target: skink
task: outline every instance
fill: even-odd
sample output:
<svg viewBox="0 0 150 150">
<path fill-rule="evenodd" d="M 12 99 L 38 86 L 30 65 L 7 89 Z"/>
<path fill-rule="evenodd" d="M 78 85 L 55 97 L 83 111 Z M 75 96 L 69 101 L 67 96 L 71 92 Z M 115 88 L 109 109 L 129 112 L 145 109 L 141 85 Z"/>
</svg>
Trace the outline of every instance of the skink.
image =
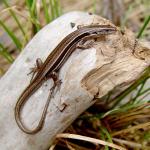
<svg viewBox="0 0 150 150">
<path fill-rule="evenodd" d="M 49 55 L 41 66 L 39 70 L 31 82 L 22 93 L 19 98 L 16 104 L 15 109 L 15 118 L 16 122 L 21 130 L 26 133 L 29 134 L 34 134 L 38 132 L 42 129 L 46 115 L 50 99 L 51 99 L 50 96 L 47 100 L 46 104 L 42 113 L 42 116 L 36 128 L 32 129 L 27 128 L 24 124 L 21 118 L 21 111 L 24 105 L 31 95 L 38 90 L 45 80 L 46 79 L 50 78 L 54 81 L 58 80 L 57 79 L 55 74 L 56 74 L 72 53 L 72 52 L 76 50 L 78 43 L 82 43 L 82 41 L 86 41 L 92 39 L 98 38 L 98 37 L 107 35 L 112 34 L 116 32 L 116 28 L 109 25 L 102 25 L 92 24 L 94 25 L 83 26 L 66 36 L 56 47 Z"/>
</svg>

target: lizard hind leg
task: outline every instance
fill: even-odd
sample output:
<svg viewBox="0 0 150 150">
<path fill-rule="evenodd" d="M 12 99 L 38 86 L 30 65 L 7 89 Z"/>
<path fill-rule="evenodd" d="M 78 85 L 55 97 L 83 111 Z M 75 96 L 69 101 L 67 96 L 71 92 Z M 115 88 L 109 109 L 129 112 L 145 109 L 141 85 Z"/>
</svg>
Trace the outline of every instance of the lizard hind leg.
<svg viewBox="0 0 150 150">
<path fill-rule="evenodd" d="M 59 79 L 58 74 L 57 72 L 52 72 L 51 76 L 54 82 L 54 86 L 57 87 L 57 90 L 60 90 L 60 88 L 62 81 Z"/>
<path fill-rule="evenodd" d="M 58 73 L 56 72 L 52 72 L 51 76 L 52 76 L 54 82 L 54 86 L 50 89 L 52 90 L 52 98 L 54 95 L 53 94 L 55 94 L 55 92 L 60 91 L 60 87 L 62 83 L 62 82 L 58 77 Z M 61 108 L 58 106 L 56 106 L 60 112 L 63 112 L 68 105 L 66 103 L 62 103 L 64 104 L 61 104 Z M 57 90 L 54 92 L 55 88 Z"/>
<path fill-rule="evenodd" d="M 31 71 L 26 75 L 28 75 L 32 74 L 30 82 L 32 82 L 37 72 L 39 72 L 43 64 L 42 60 L 39 58 L 36 59 L 36 63 L 35 67 L 30 68 Z"/>
</svg>

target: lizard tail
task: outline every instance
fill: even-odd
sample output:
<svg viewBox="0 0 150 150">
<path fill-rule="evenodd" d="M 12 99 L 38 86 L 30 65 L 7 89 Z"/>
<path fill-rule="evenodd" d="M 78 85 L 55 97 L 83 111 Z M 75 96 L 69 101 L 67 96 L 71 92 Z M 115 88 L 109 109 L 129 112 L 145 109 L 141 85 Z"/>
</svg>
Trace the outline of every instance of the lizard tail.
<svg viewBox="0 0 150 150">
<path fill-rule="evenodd" d="M 38 127 L 33 128 L 35 129 L 30 129 L 26 127 L 21 118 L 21 111 L 23 107 L 26 102 L 35 91 L 40 88 L 40 87 L 43 82 L 40 81 L 42 80 L 37 80 L 39 81 L 34 82 L 32 85 L 28 86 L 25 90 L 21 95 L 18 100 L 15 107 L 15 119 L 18 126 L 22 131 L 28 134 L 34 134 L 40 131 L 43 127 L 46 115 L 50 100 L 52 96 L 52 89 L 48 97 L 46 104 L 42 113 L 41 119 L 40 120 L 37 126 Z M 29 94 L 28 92 L 29 90 Z"/>
</svg>

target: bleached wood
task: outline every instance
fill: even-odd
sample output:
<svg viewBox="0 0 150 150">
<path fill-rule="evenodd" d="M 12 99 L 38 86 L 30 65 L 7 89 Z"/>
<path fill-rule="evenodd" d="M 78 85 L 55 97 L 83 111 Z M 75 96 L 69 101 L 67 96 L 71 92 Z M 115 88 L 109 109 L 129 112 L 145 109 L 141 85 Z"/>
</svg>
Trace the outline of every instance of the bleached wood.
<svg viewBox="0 0 150 150">
<path fill-rule="evenodd" d="M 100 39 L 94 44 L 93 48 L 85 50 L 76 50 L 67 61 L 60 70 L 59 77 L 62 81 L 60 89 L 55 95 L 53 99 L 51 100 L 43 130 L 35 135 L 27 135 L 20 130 L 17 125 L 14 118 L 14 108 L 18 98 L 21 93 L 29 83 L 31 76 L 26 76 L 30 72 L 30 68 L 33 67 L 37 58 L 44 60 L 57 44 L 67 35 L 76 29 L 76 27 L 72 29 L 70 23 L 72 22 L 79 25 L 95 23 L 104 24 L 111 24 L 110 22 L 100 17 L 80 12 L 72 12 L 62 16 L 43 28 L 27 45 L 19 56 L 4 76 L 0 79 L 0 149 L 5 150 L 46 150 L 51 145 L 57 134 L 64 131 L 78 116 L 95 102 L 93 99 L 95 95 L 99 98 L 101 98 L 111 90 L 115 88 L 117 94 L 127 87 L 141 75 L 144 69 L 150 65 L 150 49 L 149 49 L 138 42 L 135 51 L 135 56 L 132 52 L 135 40 L 133 33 L 127 30 L 123 36 L 118 30 L 114 35 L 110 35 Z M 36 126 L 40 117 L 48 95 L 51 86 L 53 81 L 49 80 L 30 98 L 23 110 L 22 118 L 27 126 L 31 128 Z M 68 105 L 66 109 L 62 112 L 58 110 L 62 108 L 64 103 Z"/>
</svg>

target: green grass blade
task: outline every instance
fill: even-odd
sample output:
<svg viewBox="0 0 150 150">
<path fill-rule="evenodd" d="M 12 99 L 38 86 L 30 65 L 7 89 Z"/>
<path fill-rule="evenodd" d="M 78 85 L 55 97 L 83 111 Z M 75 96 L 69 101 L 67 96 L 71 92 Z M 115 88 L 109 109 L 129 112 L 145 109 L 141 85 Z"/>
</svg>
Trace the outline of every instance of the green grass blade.
<svg viewBox="0 0 150 150">
<path fill-rule="evenodd" d="M 26 3 L 29 8 L 31 8 L 33 3 L 33 0 L 26 0 Z"/>
<path fill-rule="evenodd" d="M 141 96 L 146 93 L 150 91 L 150 87 L 146 89 L 139 94 L 139 96 Z"/>
<path fill-rule="evenodd" d="M 46 0 L 42 0 L 43 7 L 44 11 L 45 18 L 47 23 L 51 22 L 50 21 L 50 18 L 47 5 L 46 2 Z"/>
<path fill-rule="evenodd" d="M 9 9 L 9 11 L 12 17 L 13 17 L 21 31 L 27 43 L 28 40 L 27 36 L 23 28 L 16 15 L 15 14 L 12 9 Z M 10 8 L 10 6 L 7 1 L 8 0 L 3 0 L 3 2 L 7 8 Z"/>
<path fill-rule="evenodd" d="M 137 38 L 140 38 L 141 37 L 143 33 L 150 21 L 150 16 L 149 16 L 146 18 L 145 19 L 144 23 L 137 36 Z M 143 90 L 144 86 L 146 83 L 147 79 L 146 78 L 144 82 L 143 80 L 143 84 L 142 82 L 141 86 L 136 95 L 133 99 L 133 102 L 135 102 L 138 97 L 141 96 L 141 91 Z"/>
<path fill-rule="evenodd" d="M 38 24 L 38 19 L 36 5 L 36 0 L 32 0 L 33 2 L 32 3 L 31 12 L 33 16 L 32 15 L 34 22 L 34 23 L 36 27 L 36 31 L 37 33 L 40 29 L 41 28 L 39 22 Z"/>
<path fill-rule="evenodd" d="M 150 21 L 150 16 L 149 16 L 146 18 L 145 19 L 144 23 L 137 36 L 137 38 L 140 38 L 142 35 L 147 26 Z"/>
<path fill-rule="evenodd" d="M 101 128 L 102 132 L 105 134 L 108 139 L 108 142 L 113 143 L 111 135 L 109 133 L 106 128 L 102 127 Z M 114 148 L 111 149 L 116 150 Z"/>
<path fill-rule="evenodd" d="M 93 13 L 96 13 L 96 4 L 97 4 L 96 0 L 93 0 Z"/>
<path fill-rule="evenodd" d="M 60 2 L 59 0 L 49 0 L 51 12 L 51 21 L 60 16 L 61 15 L 61 11 Z"/>
<path fill-rule="evenodd" d="M 32 0 L 31 10 L 34 14 L 35 13 L 36 16 L 36 0 Z"/>
<path fill-rule="evenodd" d="M 14 43 L 19 50 L 21 51 L 22 45 L 20 41 L 15 35 L 3 22 L 3 21 L 0 20 L 0 24 L 3 28 L 5 31 L 6 33 L 7 31 L 7 33 L 11 38 Z"/>
<path fill-rule="evenodd" d="M 48 10 L 48 7 L 46 3 L 46 0 L 42 0 L 44 12 L 45 17 L 46 21 L 46 23 L 49 23 L 50 22 L 50 18 Z"/>
<path fill-rule="evenodd" d="M 100 128 L 101 132 L 100 130 L 101 139 L 104 141 L 106 141 L 105 135 L 102 130 L 100 126 Z M 104 150 L 109 150 L 109 148 L 106 144 L 104 147 L 105 147 Z"/>
<path fill-rule="evenodd" d="M 142 104 L 144 103 L 143 102 L 137 103 L 132 104 L 134 103 L 130 104 L 132 103 L 127 104 L 123 104 L 125 105 L 118 107 L 120 108 L 115 108 L 110 110 L 105 113 L 102 114 L 104 115 L 99 116 L 101 115 L 97 116 L 99 115 L 96 116 L 100 119 L 101 119 L 109 115 L 111 115 L 119 113 L 126 112 L 131 109 L 135 108 L 141 105 Z"/>
<path fill-rule="evenodd" d="M 113 108 L 117 106 L 121 101 L 123 98 L 124 98 L 131 92 L 135 89 L 147 79 L 149 78 L 150 72 L 150 68 L 148 67 L 145 71 L 143 75 L 141 76 L 139 80 L 138 80 L 123 92 L 116 98 L 116 101 L 113 107 Z"/>
<path fill-rule="evenodd" d="M 41 28 L 38 20 L 36 9 L 36 0 L 26 0 L 26 4 L 29 10 L 30 18 L 32 18 L 33 22 L 31 22 L 33 26 L 33 33 L 36 34 L 40 29 Z"/>
<path fill-rule="evenodd" d="M 60 0 L 54 0 L 54 6 L 55 14 L 55 18 L 56 18 L 60 16 Z"/>
<path fill-rule="evenodd" d="M 13 63 L 14 59 L 13 58 L 7 51 L 1 43 L 0 44 L 0 55 L 2 55 L 9 63 Z"/>
<path fill-rule="evenodd" d="M 139 90 L 138 90 L 136 95 L 132 100 L 134 103 L 136 101 L 139 96 L 141 96 L 141 93 L 143 89 L 145 84 L 148 79 L 145 79 L 145 81 L 143 81 L 141 85 Z"/>
<path fill-rule="evenodd" d="M 55 18 L 54 7 L 53 0 L 50 0 L 49 3 L 50 3 L 51 15 L 51 21 Z"/>
<path fill-rule="evenodd" d="M 53 0 L 54 2 L 54 6 L 53 4 L 54 8 L 53 6 L 54 10 L 54 19 L 58 17 L 56 16 L 60 15 L 56 13 L 58 13 L 57 10 L 58 5 L 57 4 L 57 0 Z"/>
<path fill-rule="evenodd" d="M 29 9 L 30 13 L 35 15 L 36 11 L 36 0 L 26 0 L 26 4 Z"/>
<path fill-rule="evenodd" d="M 58 16 L 58 17 L 62 14 L 62 10 L 60 0 L 57 0 L 58 8 L 58 13 L 59 11 Z"/>
</svg>

